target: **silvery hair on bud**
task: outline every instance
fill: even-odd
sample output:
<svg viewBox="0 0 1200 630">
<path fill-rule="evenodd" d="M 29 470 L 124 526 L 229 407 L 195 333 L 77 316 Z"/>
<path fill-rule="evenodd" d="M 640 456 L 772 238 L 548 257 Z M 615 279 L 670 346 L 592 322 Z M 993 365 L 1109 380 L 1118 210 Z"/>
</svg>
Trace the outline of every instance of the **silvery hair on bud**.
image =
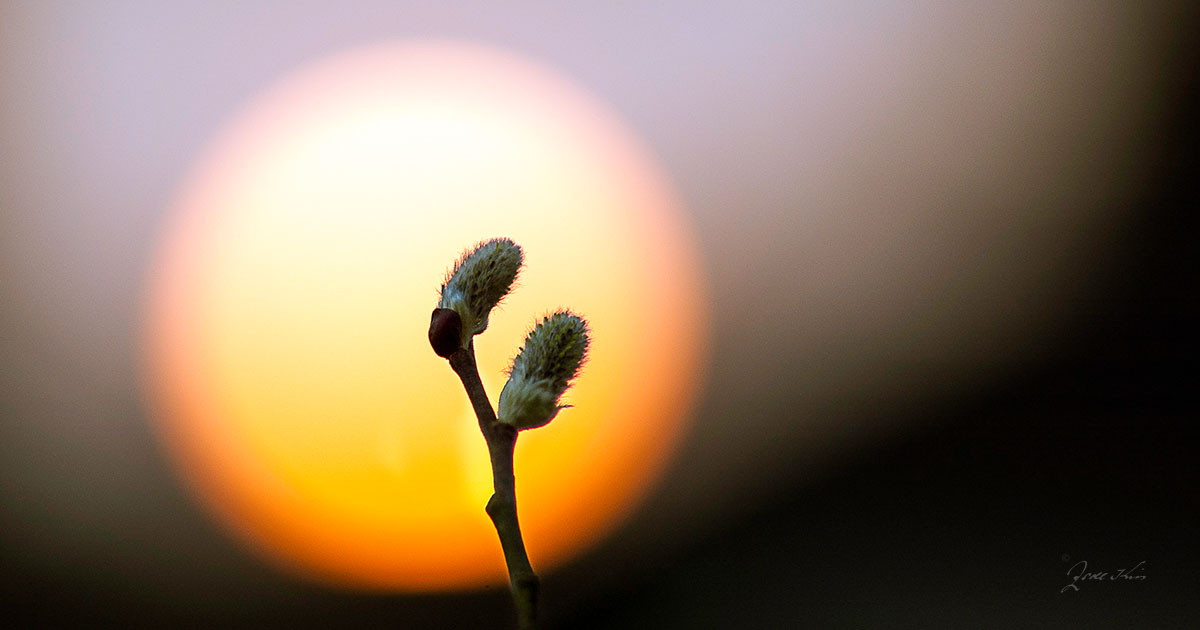
<svg viewBox="0 0 1200 630">
<path fill-rule="evenodd" d="M 546 317 L 527 335 L 524 345 L 513 360 L 509 373 L 509 379 L 500 395 L 498 419 L 521 429 L 540 427 L 552 420 L 561 408 L 559 399 L 576 376 L 586 357 L 589 344 L 589 331 L 586 321 L 570 311 L 560 310 Z"/>
<path fill-rule="evenodd" d="M 462 319 L 463 347 L 467 344 L 472 336 L 483 332 L 487 329 L 489 313 L 512 288 L 523 262 L 523 252 L 517 244 L 505 237 L 479 242 L 475 247 L 461 256 L 447 276 L 440 289 L 439 308 L 454 309 Z"/>
</svg>

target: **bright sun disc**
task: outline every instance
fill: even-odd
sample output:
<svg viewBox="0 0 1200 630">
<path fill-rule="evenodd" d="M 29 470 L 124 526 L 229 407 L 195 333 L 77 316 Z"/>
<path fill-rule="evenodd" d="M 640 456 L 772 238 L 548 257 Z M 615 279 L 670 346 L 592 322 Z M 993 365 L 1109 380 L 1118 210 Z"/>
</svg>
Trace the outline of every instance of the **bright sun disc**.
<svg viewBox="0 0 1200 630">
<path fill-rule="evenodd" d="M 694 242 L 667 181 L 634 135 L 580 89 L 529 61 L 481 47 L 431 42 L 376 47 L 343 54 L 302 70 L 259 96 L 216 139 L 179 192 L 150 277 L 146 331 L 147 389 L 161 435 L 192 489 L 232 533 L 276 562 L 312 577 L 358 587 L 407 590 L 469 588 L 506 579 L 499 543 L 483 508 L 491 492 L 487 450 L 459 381 L 430 348 L 425 334 L 444 272 L 463 249 L 486 237 L 509 236 L 526 250 L 526 266 L 514 290 L 476 342 L 480 372 L 493 404 L 504 382 L 503 370 L 537 316 L 562 305 L 587 316 L 593 330 L 591 359 L 564 401 L 573 405 L 547 427 L 522 433 L 515 458 L 521 526 L 536 570 L 549 571 L 596 541 L 627 515 L 661 470 L 680 434 L 698 381 L 705 341 L 706 315 Z"/>
</svg>

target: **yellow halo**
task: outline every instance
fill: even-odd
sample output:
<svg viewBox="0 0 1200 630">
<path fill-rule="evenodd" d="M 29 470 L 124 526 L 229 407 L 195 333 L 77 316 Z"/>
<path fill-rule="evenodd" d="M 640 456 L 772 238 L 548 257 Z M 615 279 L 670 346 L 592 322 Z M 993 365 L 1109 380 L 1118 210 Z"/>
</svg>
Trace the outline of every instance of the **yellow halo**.
<svg viewBox="0 0 1200 630">
<path fill-rule="evenodd" d="M 590 361 L 565 401 L 574 405 L 545 428 L 523 433 L 517 451 L 518 500 L 523 529 L 534 568 L 547 572 L 595 542 L 627 515 L 660 472 L 683 428 L 700 374 L 706 339 L 706 306 L 695 244 L 665 177 L 634 135 L 583 91 L 530 61 L 476 45 L 429 42 L 378 46 L 342 54 L 303 69 L 256 98 L 217 138 L 180 191 L 151 271 L 145 332 L 147 390 L 161 436 L 192 489 L 232 533 L 278 563 L 315 578 L 361 587 L 407 590 L 465 588 L 505 580 L 503 558 L 483 507 L 490 493 L 490 471 L 484 443 L 457 378 L 430 348 L 425 335 L 441 275 L 462 249 L 483 238 L 507 235 L 526 249 L 526 270 L 476 343 L 481 374 L 493 402 L 504 382 L 502 371 L 536 316 L 562 305 L 588 316 L 594 334 Z"/>
</svg>

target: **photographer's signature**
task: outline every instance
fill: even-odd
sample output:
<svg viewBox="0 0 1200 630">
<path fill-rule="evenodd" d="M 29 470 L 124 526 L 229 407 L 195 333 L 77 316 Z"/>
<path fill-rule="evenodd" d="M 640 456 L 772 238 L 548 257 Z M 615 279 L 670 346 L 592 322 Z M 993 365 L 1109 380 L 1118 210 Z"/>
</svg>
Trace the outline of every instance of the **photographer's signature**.
<svg viewBox="0 0 1200 630">
<path fill-rule="evenodd" d="M 1148 578 L 1145 573 L 1146 561 L 1142 561 L 1129 568 L 1119 568 L 1114 572 L 1110 571 L 1092 570 L 1086 560 L 1080 560 L 1071 565 L 1066 574 L 1070 581 L 1059 592 L 1064 593 L 1068 591 L 1078 592 L 1083 583 L 1092 582 L 1137 581 L 1144 581 Z M 1068 563 L 1071 557 L 1064 555 L 1063 560 Z"/>
</svg>

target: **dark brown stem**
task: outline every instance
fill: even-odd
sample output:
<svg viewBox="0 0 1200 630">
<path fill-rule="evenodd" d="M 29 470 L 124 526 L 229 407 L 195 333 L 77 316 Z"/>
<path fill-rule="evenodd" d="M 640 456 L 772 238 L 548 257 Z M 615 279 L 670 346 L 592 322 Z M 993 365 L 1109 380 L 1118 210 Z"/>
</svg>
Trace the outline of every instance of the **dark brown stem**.
<svg viewBox="0 0 1200 630">
<path fill-rule="evenodd" d="M 514 451 L 518 432 L 514 427 L 498 422 L 478 373 L 473 347 L 456 350 L 449 357 L 450 364 L 462 382 L 476 414 L 481 431 L 487 443 L 492 466 L 494 492 L 486 506 L 486 511 L 497 530 L 509 574 L 511 590 L 518 617 L 518 629 L 529 630 L 536 628 L 539 581 L 530 564 L 520 531 L 516 506 L 514 466 Z"/>
</svg>

